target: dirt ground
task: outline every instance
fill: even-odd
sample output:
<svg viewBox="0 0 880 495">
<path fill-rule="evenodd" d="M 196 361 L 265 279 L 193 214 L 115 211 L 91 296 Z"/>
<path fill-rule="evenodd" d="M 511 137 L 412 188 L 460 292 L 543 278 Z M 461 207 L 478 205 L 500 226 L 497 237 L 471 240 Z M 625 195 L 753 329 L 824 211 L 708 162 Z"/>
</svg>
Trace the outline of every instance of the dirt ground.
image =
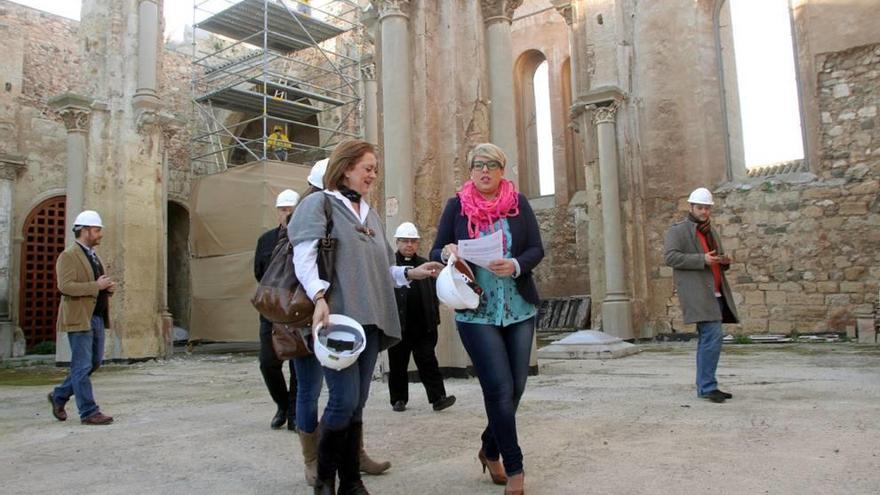
<svg viewBox="0 0 880 495">
<path fill-rule="evenodd" d="M 638 355 L 611 361 L 540 361 L 540 375 L 530 378 L 517 419 L 524 454 L 528 494 L 878 494 L 880 485 L 880 348 L 845 344 L 725 346 L 719 371 L 720 384 L 736 396 L 725 404 L 714 404 L 694 397 L 694 344 L 654 344 Z M 267 428 L 274 409 L 262 383 L 255 355 L 192 355 L 165 361 L 102 368 L 93 378 L 98 402 L 117 422 L 104 428 L 79 425 L 74 404 L 68 404 L 71 419 L 61 424 L 51 417 L 46 395 L 64 370 L 37 368 L 0 371 L 0 475 L 4 493 L 236 494 L 311 493 L 304 482 L 296 434 Z M 383 476 L 364 478 L 372 494 L 502 494 L 503 487 L 492 485 L 476 460 L 479 433 L 485 422 L 481 394 L 476 379 L 447 380 L 448 392 L 457 395 L 458 404 L 438 414 L 432 411 L 419 384 L 411 384 L 409 410 L 398 414 L 389 408 L 387 385 L 374 381 L 366 415 L 367 448 L 375 457 L 392 460 L 393 468 Z"/>
</svg>

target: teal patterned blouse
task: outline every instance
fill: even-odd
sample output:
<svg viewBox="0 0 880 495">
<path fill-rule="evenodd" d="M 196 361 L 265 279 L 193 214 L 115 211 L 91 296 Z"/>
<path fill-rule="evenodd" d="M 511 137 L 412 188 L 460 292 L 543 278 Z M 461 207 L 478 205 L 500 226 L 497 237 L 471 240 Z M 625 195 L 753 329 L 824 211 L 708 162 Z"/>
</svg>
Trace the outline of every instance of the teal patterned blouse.
<svg viewBox="0 0 880 495">
<path fill-rule="evenodd" d="M 537 315 L 537 307 L 523 299 L 517 289 L 513 277 L 498 277 L 487 269 L 478 266 L 472 265 L 477 284 L 484 290 L 480 304 L 475 310 L 456 311 L 456 321 L 466 323 L 485 324 L 497 326 L 508 326 L 528 319 Z M 507 219 L 500 219 L 491 228 L 480 231 L 480 237 L 489 235 L 499 229 L 503 229 L 505 242 L 504 249 L 505 258 L 511 258 L 511 235 Z"/>
</svg>

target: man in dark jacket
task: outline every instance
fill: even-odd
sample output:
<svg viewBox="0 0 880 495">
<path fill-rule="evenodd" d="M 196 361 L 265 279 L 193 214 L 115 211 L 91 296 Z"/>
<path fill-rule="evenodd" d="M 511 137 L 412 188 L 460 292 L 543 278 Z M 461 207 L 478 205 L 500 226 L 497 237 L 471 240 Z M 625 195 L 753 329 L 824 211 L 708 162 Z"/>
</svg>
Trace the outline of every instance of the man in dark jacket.
<svg viewBox="0 0 880 495">
<path fill-rule="evenodd" d="M 260 350 L 259 357 L 261 374 L 272 398 L 277 406 L 277 410 L 269 425 L 273 429 L 281 429 L 286 422 L 289 430 L 296 430 L 296 401 L 297 390 L 295 369 L 293 362 L 289 360 L 290 380 L 290 386 L 288 390 L 282 368 L 283 362 L 277 359 L 272 344 L 271 333 L 272 323 L 260 315 Z M 292 190 L 288 189 L 281 192 L 276 199 L 276 212 L 279 226 L 266 232 L 259 238 L 256 249 L 254 264 L 254 272 L 257 282 L 261 280 L 270 262 L 278 237 L 280 229 L 286 229 L 287 221 L 299 199 L 299 194 Z"/>
<path fill-rule="evenodd" d="M 428 399 L 435 411 L 440 411 L 453 405 L 456 399 L 454 395 L 447 396 L 435 354 L 435 348 L 438 341 L 439 309 L 433 278 L 415 281 L 406 286 L 395 289 L 398 311 L 402 332 L 402 340 L 388 350 L 389 364 L 389 382 L 390 400 L 394 411 L 405 411 L 408 400 L 408 367 L 411 353 L 415 361 L 420 379 L 426 391 Z M 415 226 L 409 222 L 403 222 L 397 229 L 395 233 L 397 247 L 396 262 L 398 266 L 415 267 L 427 261 L 416 254 L 420 237 Z"/>
<path fill-rule="evenodd" d="M 667 265 L 673 268 L 674 283 L 681 306 L 685 323 L 696 323 L 698 336 L 696 383 L 698 396 L 719 403 L 732 398 L 731 394 L 719 390 L 715 374 L 720 355 L 723 335 L 721 323 L 739 323 L 734 302 L 724 273 L 733 261 L 729 254 L 725 254 L 719 236 L 710 223 L 711 210 L 714 204 L 711 192 L 705 188 L 698 188 L 688 197 L 689 213 L 686 219 L 675 224 L 668 230 L 665 241 L 665 260 Z"/>
</svg>

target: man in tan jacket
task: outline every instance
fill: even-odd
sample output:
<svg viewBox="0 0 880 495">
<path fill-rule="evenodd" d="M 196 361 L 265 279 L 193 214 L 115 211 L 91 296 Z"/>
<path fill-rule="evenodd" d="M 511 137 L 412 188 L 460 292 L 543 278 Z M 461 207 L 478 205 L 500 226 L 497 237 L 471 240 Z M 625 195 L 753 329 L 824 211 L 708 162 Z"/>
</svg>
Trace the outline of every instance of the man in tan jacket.
<svg viewBox="0 0 880 495">
<path fill-rule="evenodd" d="M 64 406 L 71 396 L 75 397 L 82 424 L 95 425 L 111 424 L 114 419 L 102 413 L 95 402 L 89 375 L 99 368 L 103 360 L 105 329 L 109 323 L 109 297 L 115 289 L 115 284 L 104 272 L 104 267 L 94 250 L 103 237 L 101 218 L 96 211 L 85 210 L 75 218 L 73 230 L 77 240 L 62 252 L 56 263 L 56 275 L 58 288 L 62 295 L 57 322 L 57 331 L 67 333 L 71 350 L 70 371 L 64 382 L 48 395 L 54 417 L 60 421 L 68 419 Z"/>
</svg>

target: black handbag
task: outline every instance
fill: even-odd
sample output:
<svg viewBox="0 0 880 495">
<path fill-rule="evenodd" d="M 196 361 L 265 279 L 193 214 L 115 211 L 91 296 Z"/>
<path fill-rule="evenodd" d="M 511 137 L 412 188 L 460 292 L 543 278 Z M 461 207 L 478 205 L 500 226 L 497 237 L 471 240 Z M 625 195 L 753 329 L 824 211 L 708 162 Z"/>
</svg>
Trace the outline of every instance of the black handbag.
<svg viewBox="0 0 880 495">
<path fill-rule="evenodd" d="M 271 322 L 288 324 L 293 327 L 310 325 L 315 307 L 296 277 L 292 261 L 293 247 L 289 240 L 286 229 L 281 230 L 269 264 L 250 302 L 260 314 Z M 330 236 L 333 227 L 332 212 L 329 199 L 325 194 L 324 201 L 324 212 L 327 222 L 325 236 L 318 241 L 318 263 L 319 275 L 322 280 L 332 281 L 335 270 L 336 245 L 337 239 Z"/>
</svg>

